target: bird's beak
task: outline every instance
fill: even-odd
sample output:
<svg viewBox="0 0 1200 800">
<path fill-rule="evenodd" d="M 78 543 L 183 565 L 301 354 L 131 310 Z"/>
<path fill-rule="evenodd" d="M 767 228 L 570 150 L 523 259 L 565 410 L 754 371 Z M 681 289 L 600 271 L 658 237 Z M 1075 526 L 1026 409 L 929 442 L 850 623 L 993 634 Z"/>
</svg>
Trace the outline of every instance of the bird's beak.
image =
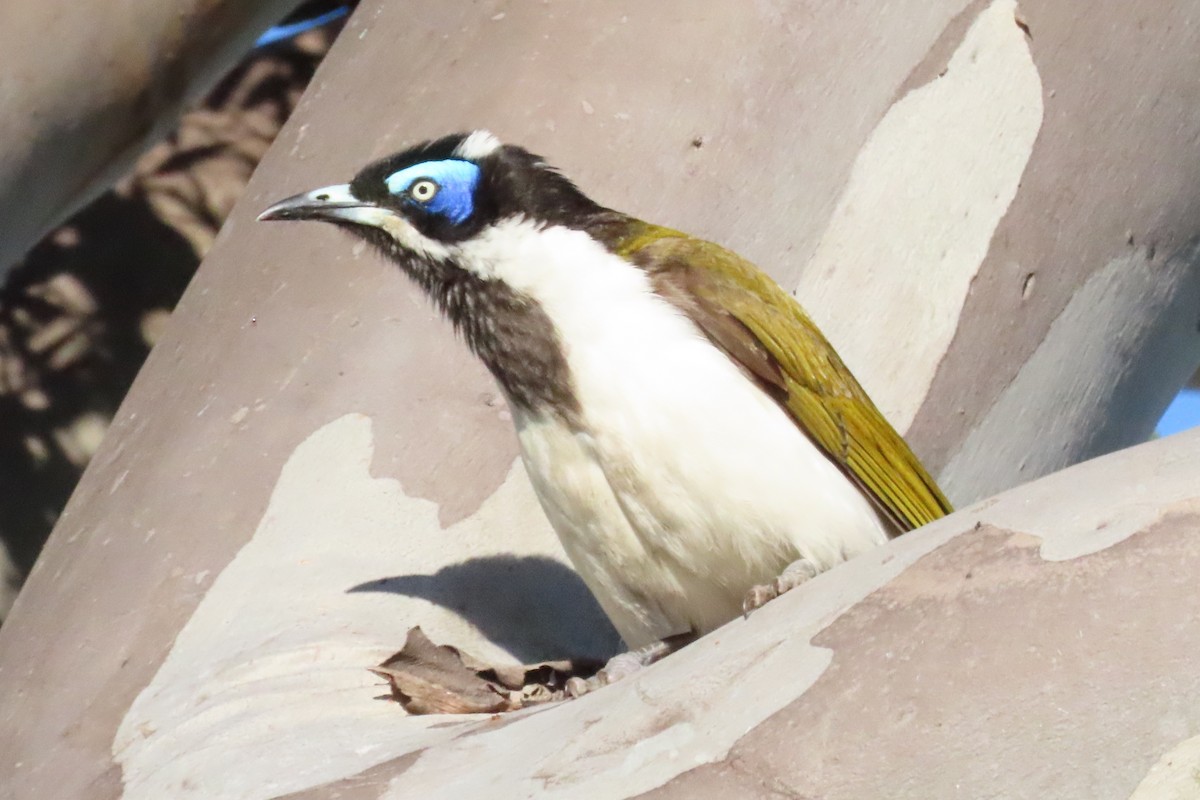
<svg viewBox="0 0 1200 800">
<path fill-rule="evenodd" d="M 298 194 L 275 203 L 260 213 L 257 219 L 261 221 L 276 220 L 317 220 L 363 222 L 362 217 L 377 208 L 371 203 L 357 199 L 352 195 L 348 184 L 339 184 L 316 189 L 306 193 Z"/>
</svg>

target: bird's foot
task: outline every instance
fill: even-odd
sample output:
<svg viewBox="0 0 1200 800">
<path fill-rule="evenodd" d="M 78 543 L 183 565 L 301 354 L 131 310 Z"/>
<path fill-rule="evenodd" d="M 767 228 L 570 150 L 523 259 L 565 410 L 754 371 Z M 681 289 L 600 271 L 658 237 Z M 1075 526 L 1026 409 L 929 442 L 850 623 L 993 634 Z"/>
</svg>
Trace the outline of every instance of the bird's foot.
<svg viewBox="0 0 1200 800">
<path fill-rule="evenodd" d="M 697 638 L 693 633 L 670 636 L 646 646 L 612 657 L 602 669 L 589 678 L 573 677 L 568 680 L 565 687 L 567 695 L 576 698 L 627 677 L 679 650 Z"/>
<path fill-rule="evenodd" d="M 748 617 L 751 612 L 761 607 L 772 600 L 810 580 L 818 574 L 818 569 L 811 561 L 801 558 L 788 565 L 781 574 L 769 583 L 754 586 L 746 594 L 743 600 L 743 616 Z"/>
</svg>

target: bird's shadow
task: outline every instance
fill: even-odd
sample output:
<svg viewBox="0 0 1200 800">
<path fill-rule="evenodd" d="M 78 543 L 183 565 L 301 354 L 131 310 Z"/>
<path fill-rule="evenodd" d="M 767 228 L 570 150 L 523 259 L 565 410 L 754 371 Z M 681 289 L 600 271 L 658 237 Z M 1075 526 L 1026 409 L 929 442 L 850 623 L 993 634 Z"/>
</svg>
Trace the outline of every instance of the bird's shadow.
<svg viewBox="0 0 1200 800">
<path fill-rule="evenodd" d="M 379 592 L 420 598 L 452 610 L 474 625 L 487 638 L 524 663 L 569 657 L 606 658 L 622 650 L 621 639 L 577 573 L 561 563 L 547 557 L 501 555 L 475 558 L 444 567 L 432 575 L 405 575 L 380 578 L 350 587 L 348 593 Z"/>
</svg>

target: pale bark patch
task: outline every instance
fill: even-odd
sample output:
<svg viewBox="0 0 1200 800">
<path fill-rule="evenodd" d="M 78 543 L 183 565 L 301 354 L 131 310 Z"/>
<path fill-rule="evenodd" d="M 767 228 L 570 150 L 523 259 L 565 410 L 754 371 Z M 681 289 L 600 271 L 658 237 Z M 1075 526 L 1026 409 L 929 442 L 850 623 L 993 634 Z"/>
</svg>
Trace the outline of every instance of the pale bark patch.
<svg viewBox="0 0 1200 800">
<path fill-rule="evenodd" d="M 973 23 L 941 76 L 901 98 L 884 116 L 860 152 L 839 203 L 796 293 L 887 417 L 902 432 L 914 419 L 954 334 L 970 284 L 985 259 L 994 232 L 1014 198 L 1043 120 L 1042 85 L 1023 32 L 1015 21 L 1015 0 L 995 0 Z M 835 315 L 847 297 L 856 297 L 853 307 L 870 311 L 861 315 Z"/>
<path fill-rule="evenodd" d="M 130 707 L 112 744 L 113 757 L 123 766 L 127 800 L 178 796 L 185 786 L 213 798 L 269 798 L 354 774 L 436 740 L 436 718 L 407 718 L 395 703 L 378 700 L 388 689 L 369 669 L 401 645 L 415 620 L 440 641 L 466 645 L 493 663 L 518 663 L 512 654 L 479 632 L 466 616 L 417 596 L 381 590 L 350 590 L 388 577 L 434 574 L 446 565 L 448 549 L 465 559 L 517 552 L 566 562 L 519 465 L 514 464 L 502 486 L 471 516 L 446 530 L 438 528 L 436 503 L 406 495 L 396 480 L 371 477 L 369 469 L 374 448 L 370 418 L 350 413 L 323 426 L 298 446 L 283 468 L 256 532 L 217 578 L 177 638 L 162 667 Z M 570 608 L 564 627 L 583 615 Z"/>
<path fill-rule="evenodd" d="M 1182 742 L 1163 755 L 1147 774 L 1145 778 L 1131 795 L 1129 800 L 1200 800 L 1200 736 L 1194 736 Z"/>
</svg>

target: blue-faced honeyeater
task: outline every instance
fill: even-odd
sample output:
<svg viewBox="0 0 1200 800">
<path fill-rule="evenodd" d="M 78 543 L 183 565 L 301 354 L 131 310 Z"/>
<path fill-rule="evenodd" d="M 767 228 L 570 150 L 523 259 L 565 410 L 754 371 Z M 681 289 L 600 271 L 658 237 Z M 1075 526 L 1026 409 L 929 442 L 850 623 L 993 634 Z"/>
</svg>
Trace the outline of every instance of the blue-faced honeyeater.
<svg viewBox="0 0 1200 800">
<path fill-rule="evenodd" d="M 756 266 L 721 246 L 602 207 L 537 156 L 478 130 L 428 142 L 365 166 L 348 184 L 328 186 L 283 200 L 264 211 L 260 219 L 329 221 L 371 242 L 432 298 L 494 375 L 511 409 L 522 457 L 539 500 L 572 562 L 629 647 L 642 647 L 670 635 L 706 633 L 741 613 L 750 590 L 771 584 L 791 564 L 812 575 L 950 511 L 949 503 L 900 435 L 890 426 L 798 303 Z"/>
</svg>

